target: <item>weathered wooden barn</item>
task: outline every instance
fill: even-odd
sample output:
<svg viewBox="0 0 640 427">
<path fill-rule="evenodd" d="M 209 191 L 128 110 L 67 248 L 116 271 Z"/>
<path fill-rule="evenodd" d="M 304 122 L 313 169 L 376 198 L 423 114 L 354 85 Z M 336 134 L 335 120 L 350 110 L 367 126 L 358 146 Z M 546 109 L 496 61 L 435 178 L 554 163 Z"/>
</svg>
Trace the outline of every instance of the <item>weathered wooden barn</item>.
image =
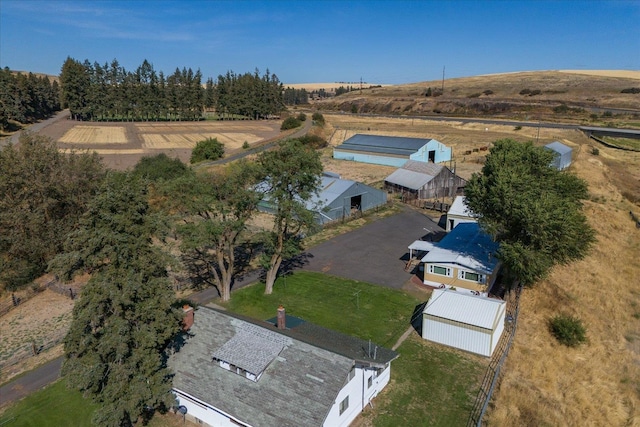
<svg viewBox="0 0 640 427">
<path fill-rule="evenodd" d="M 452 160 L 452 149 L 434 139 L 398 137 L 374 135 L 356 134 L 338 146 L 334 148 L 333 157 L 337 159 L 399 167 L 403 165 L 409 160 L 438 163 Z"/>
<path fill-rule="evenodd" d="M 429 199 L 446 197 L 450 198 L 455 196 L 462 187 L 466 184 L 466 180 L 458 176 L 444 165 L 427 162 L 409 160 L 400 168 L 394 172 L 385 179 L 385 189 L 391 193 L 402 194 L 403 198 L 411 200 L 416 199 Z"/>
</svg>

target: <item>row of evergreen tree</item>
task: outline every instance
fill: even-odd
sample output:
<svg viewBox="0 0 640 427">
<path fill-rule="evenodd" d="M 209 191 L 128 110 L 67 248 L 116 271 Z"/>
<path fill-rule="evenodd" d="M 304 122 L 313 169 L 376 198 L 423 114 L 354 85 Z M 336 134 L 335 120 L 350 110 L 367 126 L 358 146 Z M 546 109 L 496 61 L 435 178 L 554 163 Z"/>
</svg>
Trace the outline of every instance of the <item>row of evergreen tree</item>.
<svg viewBox="0 0 640 427">
<path fill-rule="evenodd" d="M 166 76 L 162 71 L 156 72 L 152 64 L 146 60 L 134 71 L 128 71 L 115 59 L 109 64 L 90 63 L 87 59 L 82 63 L 70 57 L 63 64 L 60 77 L 63 107 L 70 109 L 73 118 L 81 120 L 118 121 L 201 120 L 205 109 L 215 109 L 220 116 L 227 118 L 240 116 L 253 119 L 265 118 L 278 113 L 283 109 L 282 86 L 275 74 L 265 73 L 262 77 L 256 69 L 254 73 L 236 74 L 231 71 L 219 76 L 216 82 L 210 77 L 203 86 L 203 78 L 200 70 L 194 71 L 190 68 L 177 68 L 173 74 Z"/>
<path fill-rule="evenodd" d="M 32 73 L 26 74 L 13 72 L 6 66 L 4 69 L 0 69 L 0 129 L 6 129 L 9 125 L 9 119 L 22 123 L 31 123 L 49 116 L 60 109 L 58 82 L 51 82 L 47 76 L 37 76 Z"/>
</svg>

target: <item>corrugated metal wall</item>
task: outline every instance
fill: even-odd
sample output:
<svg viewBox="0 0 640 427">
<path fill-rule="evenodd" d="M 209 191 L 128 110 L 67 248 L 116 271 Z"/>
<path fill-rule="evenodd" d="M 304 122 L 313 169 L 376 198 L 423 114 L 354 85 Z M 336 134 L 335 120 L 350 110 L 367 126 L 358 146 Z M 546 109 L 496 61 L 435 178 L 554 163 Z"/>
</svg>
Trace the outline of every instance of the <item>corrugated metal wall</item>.
<svg viewBox="0 0 640 427">
<path fill-rule="evenodd" d="M 474 330 L 447 322 L 432 316 L 427 315 L 423 315 L 423 324 L 422 337 L 428 340 L 488 357 L 490 357 L 495 347 L 492 341 L 498 342 L 499 336 L 488 330 Z M 504 321 L 499 332 L 501 333 L 504 326 Z"/>
<path fill-rule="evenodd" d="M 351 198 L 361 196 L 361 205 L 360 210 L 364 212 L 368 210 L 385 204 L 387 200 L 387 194 L 385 191 L 376 189 L 361 183 L 355 183 L 350 187 L 339 197 L 329 204 L 327 209 L 322 212 L 325 215 L 330 217 L 334 220 L 341 220 L 351 214 Z"/>
</svg>

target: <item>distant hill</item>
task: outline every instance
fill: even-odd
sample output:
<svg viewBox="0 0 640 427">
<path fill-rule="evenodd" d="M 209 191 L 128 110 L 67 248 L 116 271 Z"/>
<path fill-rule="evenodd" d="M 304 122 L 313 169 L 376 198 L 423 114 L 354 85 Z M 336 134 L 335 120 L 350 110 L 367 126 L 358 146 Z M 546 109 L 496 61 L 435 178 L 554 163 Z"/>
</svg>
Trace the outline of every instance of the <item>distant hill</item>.
<svg viewBox="0 0 640 427">
<path fill-rule="evenodd" d="M 580 122 L 596 121 L 594 114 L 599 117 L 603 114 L 606 119 L 613 115 L 626 114 L 631 121 L 640 119 L 640 94 L 635 92 L 640 91 L 640 71 L 623 71 L 607 70 L 579 71 L 565 70 L 561 71 L 541 71 L 508 73 L 449 79 L 437 80 L 353 91 L 331 99 L 319 101 L 316 105 L 319 109 L 364 113 L 408 115 L 433 115 L 488 116 L 537 120 L 570 119 Z"/>
</svg>

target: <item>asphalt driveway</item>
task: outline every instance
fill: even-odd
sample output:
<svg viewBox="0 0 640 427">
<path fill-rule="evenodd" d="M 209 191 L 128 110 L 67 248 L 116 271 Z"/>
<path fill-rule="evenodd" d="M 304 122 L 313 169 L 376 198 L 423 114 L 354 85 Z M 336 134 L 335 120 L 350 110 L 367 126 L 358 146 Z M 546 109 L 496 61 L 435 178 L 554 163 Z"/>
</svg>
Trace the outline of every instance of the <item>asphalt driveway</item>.
<svg viewBox="0 0 640 427">
<path fill-rule="evenodd" d="M 336 237 L 309 250 L 304 261 L 303 269 L 400 289 L 412 275 L 404 270 L 408 255 L 408 246 L 414 241 L 428 235 L 441 235 L 445 231 L 430 218 L 418 211 L 404 206 L 401 213 L 381 219 L 345 234 Z"/>
</svg>

